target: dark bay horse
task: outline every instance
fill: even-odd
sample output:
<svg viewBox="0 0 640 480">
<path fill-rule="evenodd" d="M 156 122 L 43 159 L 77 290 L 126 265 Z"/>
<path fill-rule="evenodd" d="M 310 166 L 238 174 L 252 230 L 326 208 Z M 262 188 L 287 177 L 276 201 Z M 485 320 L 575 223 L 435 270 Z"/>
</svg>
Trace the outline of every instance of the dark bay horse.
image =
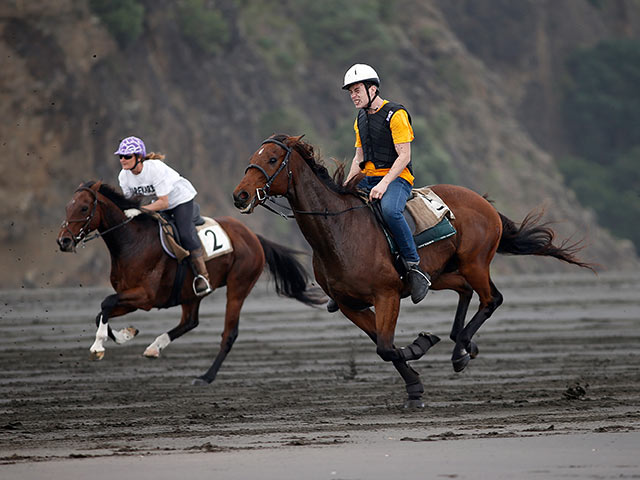
<svg viewBox="0 0 640 480">
<path fill-rule="evenodd" d="M 93 359 L 102 359 L 104 355 L 104 343 L 110 338 L 120 345 L 138 334 L 132 326 L 115 332 L 108 323 L 109 318 L 120 316 L 139 309 L 146 310 L 168 306 L 179 263 L 162 251 L 157 220 L 142 214 L 130 220 L 122 211 L 131 208 L 140 208 L 139 202 L 126 198 L 111 187 L 100 182 L 88 182 L 78 188 L 66 208 L 66 218 L 56 239 L 63 253 L 74 251 L 77 244 L 87 240 L 90 232 L 97 231 L 104 240 L 111 255 L 111 283 L 116 292 L 103 300 L 96 322 L 98 328 L 95 341 L 90 350 Z M 277 293 L 311 305 L 323 304 L 326 300 L 309 288 L 307 272 L 294 256 L 294 250 L 276 244 L 255 234 L 239 221 L 229 217 L 216 218 L 228 235 L 233 246 L 232 252 L 210 259 L 207 264 L 212 289 L 227 286 L 225 320 L 220 349 L 212 365 L 206 373 L 194 380 L 194 384 L 208 384 L 212 382 L 237 337 L 240 311 L 244 301 L 260 276 L 266 263 L 274 280 Z M 151 358 L 159 356 L 161 350 L 174 340 L 197 326 L 199 306 L 202 298 L 195 295 L 191 286 L 193 278 L 192 270 L 188 268 L 180 290 L 179 302 L 182 307 L 182 316 L 179 324 L 171 330 L 161 335 L 145 350 L 144 355 Z"/>
<path fill-rule="evenodd" d="M 397 348 L 394 344 L 394 335 L 401 299 L 409 294 L 409 288 L 396 271 L 387 241 L 372 212 L 354 192 L 358 177 L 343 188 L 341 178 L 332 179 L 326 169 L 314 155 L 313 147 L 296 137 L 277 135 L 266 140 L 252 156 L 243 178 L 233 193 L 235 206 L 247 214 L 273 196 L 284 196 L 288 201 L 301 231 L 312 248 L 315 277 L 323 290 L 336 301 L 342 313 L 367 334 L 377 346 L 377 353 L 384 361 L 391 361 L 405 381 L 408 394 L 407 406 L 423 406 L 421 399 L 424 389 L 418 374 L 406 361 L 419 359 L 439 338 L 423 332 L 409 347 Z M 501 214 L 483 197 L 466 188 L 450 185 L 437 185 L 432 187 L 454 213 L 453 224 L 458 234 L 419 250 L 422 269 L 431 275 L 434 290 L 449 289 L 458 292 L 459 300 L 450 336 L 455 343 L 451 358 L 455 372 L 462 371 L 479 350 L 471 338 L 501 303 L 504 299 L 490 278 L 489 267 L 495 253 L 550 256 L 581 267 L 592 268 L 574 256 L 580 248 L 578 244 L 553 245 L 554 231 L 539 222 L 540 216 L 529 214 L 519 226 Z M 479 295 L 480 303 L 478 310 L 465 326 L 465 317 L 474 291 Z"/>
</svg>

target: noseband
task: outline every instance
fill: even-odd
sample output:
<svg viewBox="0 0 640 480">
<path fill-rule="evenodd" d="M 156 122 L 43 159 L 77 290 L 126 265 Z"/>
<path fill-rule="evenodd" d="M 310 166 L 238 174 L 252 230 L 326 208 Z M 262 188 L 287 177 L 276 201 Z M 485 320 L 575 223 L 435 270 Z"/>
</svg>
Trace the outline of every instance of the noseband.
<svg viewBox="0 0 640 480">
<path fill-rule="evenodd" d="M 289 167 L 289 161 L 292 150 L 289 146 L 282 142 L 275 139 L 266 139 L 261 145 L 272 143 L 277 145 L 286 151 L 285 156 L 280 165 L 273 175 L 269 175 L 264 168 L 256 164 L 249 164 L 245 170 L 245 174 L 252 168 L 259 170 L 266 178 L 267 180 L 264 186 L 256 189 L 256 196 L 261 205 L 272 196 L 269 192 L 272 184 L 276 178 L 286 167 L 288 176 L 287 192 L 288 192 L 292 177 L 292 173 Z"/>
</svg>

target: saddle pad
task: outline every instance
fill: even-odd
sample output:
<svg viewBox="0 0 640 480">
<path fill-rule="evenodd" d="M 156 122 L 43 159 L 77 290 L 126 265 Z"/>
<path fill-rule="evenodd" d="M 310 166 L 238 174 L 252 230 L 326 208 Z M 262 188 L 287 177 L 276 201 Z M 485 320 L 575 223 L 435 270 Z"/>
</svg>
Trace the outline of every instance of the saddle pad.
<svg viewBox="0 0 640 480">
<path fill-rule="evenodd" d="M 200 241 L 205 252 L 204 257 L 205 261 L 215 257 L 229 253 L 233 251 L 233 247 L 228 236 L 220 224 L 213 219 L 208 217 L 201 217 L 205 220 L 203 224 L 196 226 L 196 230 Z M 170 257 L 175 258 L 180 262 L 186 257 L 189 256 L 189 252 L 185 250 L 176 243 L 172 235 L 167 235 L 166 228 L 173 229 L 165 220 L 164 227 L 160 222 L 160 238 L 163 249 Z"/>
<path fill-rule="evenodd" d="M 414 236 L 414 240 L 417 248 L 421 248 L 428 245 L 449 237 L 457 233 L 448 218 L 445 216 L 438 224 Z"/>
<path fill-rule="evenodd" d="M 206 217 L 201 217 L 205 220 L 204 224 L 196 227 L 197 232 L 205 252 L 205 260 L 223 255 L 233 251 L 233 247 L 230 239 L 220 224 L 212 218 Z"/>
<path fill-rule="evenodd" d="M 418 235 L 427 230 L 438 225 L 446 217 L 453 220 L 455 217 L 446 204 L 428 187 L 416 189 L 412 189 L 412 194 L 407 202 L 405 212 L 405 217 L 413 231 L 414 235 Z"/>
</svg>

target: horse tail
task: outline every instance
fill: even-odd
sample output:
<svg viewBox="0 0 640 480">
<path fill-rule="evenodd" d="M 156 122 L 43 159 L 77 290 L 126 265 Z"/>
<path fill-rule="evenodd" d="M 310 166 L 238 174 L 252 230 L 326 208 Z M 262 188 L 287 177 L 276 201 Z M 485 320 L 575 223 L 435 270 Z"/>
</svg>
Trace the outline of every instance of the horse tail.
<svg viewBox="0 0 640 480">
<path fill-rule="evenodd" d="M 309 275 L 303 265 L 295 258 L 294 254 L 302 253 L 268 240 L 259 235 L 257 235 L 263 249 L 269 270 L 275 282 L 276 292 L 280 295 L 295 299 L 310 306 L 319 305 L 326 303 L 326 299 L 319 288 L 308 290 Z"/>
<path fill-rule="evenodd" d="M 519 226 L 502 214 L 498 212 L 501 218 L 503 230 L 497 252 L 502 254 L 550 256 L 565 262 L 589 269 L 595 273 L 594 265 L 583 262 L 577 258 L 576 254 L 584 248 L 582 240 L 570 244 L 570 239 L 566 239 L 558 246 L 553 244 L 555 233 L 546 223 L 539 223 L 544 212 L 532 212 L 528 214 Z"/>
</svg>

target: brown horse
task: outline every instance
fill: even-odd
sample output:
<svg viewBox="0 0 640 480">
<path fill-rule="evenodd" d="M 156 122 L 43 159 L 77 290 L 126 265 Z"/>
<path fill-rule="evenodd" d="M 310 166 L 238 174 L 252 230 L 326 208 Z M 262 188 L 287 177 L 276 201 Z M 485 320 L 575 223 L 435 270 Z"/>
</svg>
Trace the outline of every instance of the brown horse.
<svg viewBox="0 0 640 480">
<path fill-rule="evenodd" d="M 182 307 L 182 318 L 176 327 L 160 336 L 145 350 L 144 355 L 151 358 L 157 357 L 169 343 L 197 326 L 199 305 L 202 298 L 195 295 L 192 288 L 193 272 L 189 268 L 174 288 L 179 263 L 162 250 L 157 221 L 145 214 L 129 220 L 123 211 L 130 208 L 140 208 L 139 202 L 126 198 L 111 187 L 100 182 L 88 182 L 77 189 L 66 208 L 66 219 L 62 225 L 57 241 L 63 252 L 75 251 L 76 245 L 93 237 L 86 236 L 94 230 L 104 239 L 111 256 L 111 283 L 116 292 L 103 300 L 96 322 L 98 328 L 95 341 L 90 350 L 93 359 L 102 359 L 104 355 L 104 343 L 109 337 L 120 345 L 137 335 L 137 330 L 131 327 L 117 331 L 111 329 L 107 320 L 140 309 L 163 308 L 180 303 Z M 210 259 L 207 264 L 212 289 L 227 285 L 225 320 L 220 349 L 212 365 L 206 373 L 194 380 L 194 384 L 206 385 L 212 382 L 237 337 L 240 311 L 244 301 L 260 276 L 266 263 L 274 279 L 277 293 L 311 305 L 321 304 L 327 300 L 307 288 L 308 275 L 304 268 L 294 257 L 294 251 L 269 241 L 255 234 L 240 222 L 232 218 L 223 217 L 216 219 L 228 235 L 233 246 L 232 252 Z"/>
<path fill-rule="evenodd" d="M 424 332 L 407 348 L 395 348 L 394 335 L 401 299 L 409 294 L 409 287 L 396 271 L 387 241 L 372 212 L 354 192 L 358 177 L 343 188 L 341 178 L 332 179 L 325 168 L 315 157 L 312 146 L 295 137 L 276 135 L 266 140 L 251 158 L 244 177 L 233 192 L 235 206 L 247 214 L 273 196 L 283 196 L 288 200 L 295 219 L 313 251 L 313 267 L 318 283 L 337 303 L 342 313 L 360 328 L 376 343 L 378 355 L 385 361 L 391 361 L 405 381 L 408 394 L 407 406 L 423 406 L 421 397 L 424 390 L 418 373 L 405 362 L 419 358 L 440 339 Z M 553 245 L 554 232 L 545 225 L 538 224 L 539 216 L 530 215 L 518 226 L 501 214 L 483 197 L 466 188 L 450 185 L 438 185 L 431 187 L 454 212 L 456 235 L 420 249 L 421 267 L 431 275 L 433 290 L 451 289 L 460 295 L 450 337 L 455 343 L 452 356 L 453 369 L 460 372 L 479 351 L 471 338 L 502 302 L 503 298 L 490 278 L 489 267 L 495 253 L 550 256 L 583 267 L 592 268 L 575 257 L 579 245 Z M 465 327 L 465 317 L 474 291 L 480 296 L 479 309 Z"/>
</svg>

